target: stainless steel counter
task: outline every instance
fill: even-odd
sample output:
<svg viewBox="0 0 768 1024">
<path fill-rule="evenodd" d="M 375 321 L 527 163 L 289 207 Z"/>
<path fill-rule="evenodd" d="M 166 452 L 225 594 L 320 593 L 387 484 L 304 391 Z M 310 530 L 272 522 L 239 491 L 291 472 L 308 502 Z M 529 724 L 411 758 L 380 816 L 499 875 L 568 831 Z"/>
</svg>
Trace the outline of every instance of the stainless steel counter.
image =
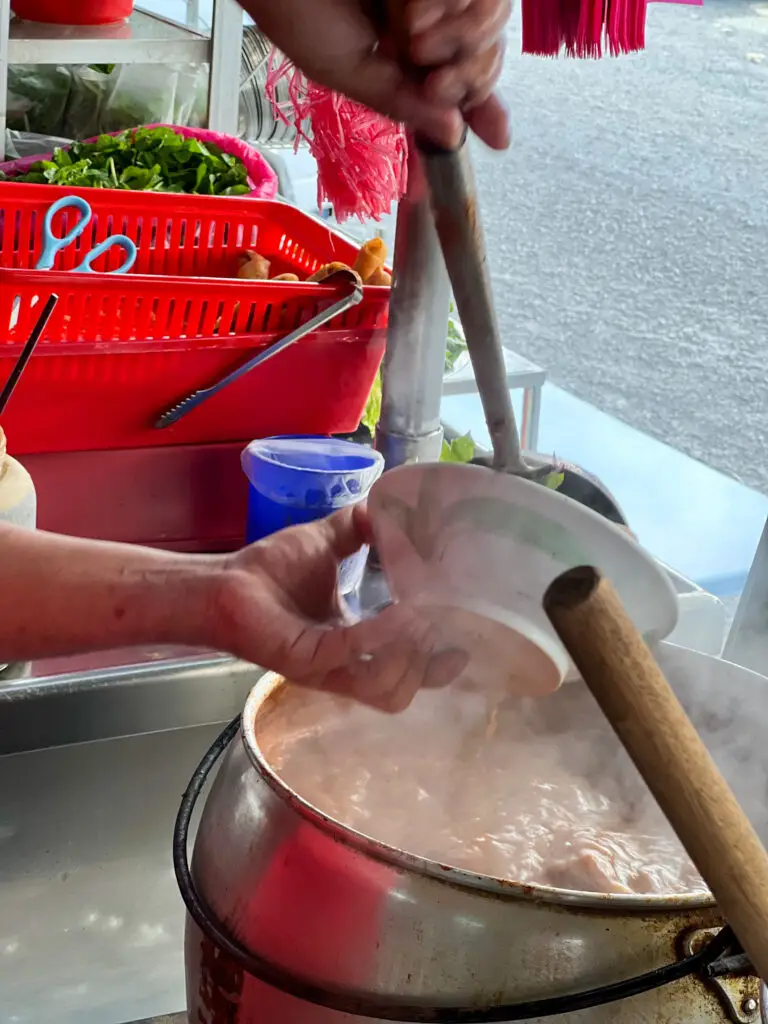
<svg viewBox="0 0 768 1024">
<path fill-rule="evenodd" d="M 177 1012 L 185 1006 L 183 963 L 184 909 L 173 876 L 171 856 L 172 827 L 181 795 L 194 768 L 221 728 L 218 724 L 17 754 L 0 758 L 0 1022 L 6 1024 L 116 1024 Z"/>
<path fill-rule="evenodd" d="M 197 763 L 224 724 L 242 709 L 244 697 L 261 672 L 253 666 L 202 652 L 148 651 L 107 655 L 82 661 L 11 668 L 0 687 L 0 833 L 0 1024 L 123 1024 L 147 1019 L 156 1024 L 186 1024 L 184 1015 L 153 1019 L 157 1014 L 177 1014 L 185 1005 L 183 966 L 183 905 L 177 891 L 171 863 L 172 826 L 182 793 Z"/>
<path fill-rule="evenodd" d="M 260 671 L 250 665 L 211 652 L 160 649 L 108 652 L 97 655 L 11 666 L 0 675 L 0 756 L 68 744 L 165 731 L 228 721 L 242 709 L 244 698 Z"/>
<path fill-rule="evenodd" d="M 248 692 L 261 672 L 255 666 L 203 649 L 157 647 L 113 651 L 13 665 L 0 672 L 0 756 L 65 745 L 189 728 L 228 721 L 241 711 Z M 388 598 L 382 575 L 374 570 L 367 572 L 358 597 L 350 602 L 353 611 L 377 607 Z"/>
</svg>

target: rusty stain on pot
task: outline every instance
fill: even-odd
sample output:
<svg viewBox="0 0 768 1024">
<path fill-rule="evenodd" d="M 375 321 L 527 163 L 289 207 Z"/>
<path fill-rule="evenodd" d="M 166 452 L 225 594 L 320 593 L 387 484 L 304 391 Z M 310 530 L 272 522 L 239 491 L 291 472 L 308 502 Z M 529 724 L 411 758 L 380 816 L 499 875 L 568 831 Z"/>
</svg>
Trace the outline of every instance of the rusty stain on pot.
<svg viewBox="0 0 768 1024">
<path fill-rule="evenodd" d="M 719 976 L 702 978 L 702 982 L 716 997 L 731 1024 L 753 1024 L 759 1019 L 760 1003 L 760 981 L 749 968 Z M 717 927 L 710 926 L 691 929 L 680 936 L 680 956 L 688 956 L 700 952 L 717 933 Z"/>
</svg>

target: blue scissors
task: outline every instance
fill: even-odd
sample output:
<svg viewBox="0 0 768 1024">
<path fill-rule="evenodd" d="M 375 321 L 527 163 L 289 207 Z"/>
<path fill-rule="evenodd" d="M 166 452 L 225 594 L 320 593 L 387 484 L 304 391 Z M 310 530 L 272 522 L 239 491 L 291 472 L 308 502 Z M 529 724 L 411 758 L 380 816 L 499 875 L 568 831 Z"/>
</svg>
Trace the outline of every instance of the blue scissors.
<svg viewBox="0 0 768 1024">
<path fill-rule="evenodd" d="M 37 270 L 49 270 L 53 267 L 56 255 L 82 234 L 92 218 L 92 210 L 88 202 L 80 196 L 64 196 L 53 203 L 46 212 L 43 227 L 43 251 L 36 265 Z M 137 249 L 133 241 L 125 235 L 112 235 L 91 250 L 79 265 L 73 268 L 71 272 L 93 273 L 92 264 L 96 259 L 116 245 L 122 249 L 126 257 L 122 265 L 108 273 L 119 274 L 127 273 L 133 266 L 137 257 Z M 80 217 L 73 227 L 62 237 L 54 235 L 51 228 L 53 218 L 59 211 L 70 208 L 80 212 Z"/>
</svg>

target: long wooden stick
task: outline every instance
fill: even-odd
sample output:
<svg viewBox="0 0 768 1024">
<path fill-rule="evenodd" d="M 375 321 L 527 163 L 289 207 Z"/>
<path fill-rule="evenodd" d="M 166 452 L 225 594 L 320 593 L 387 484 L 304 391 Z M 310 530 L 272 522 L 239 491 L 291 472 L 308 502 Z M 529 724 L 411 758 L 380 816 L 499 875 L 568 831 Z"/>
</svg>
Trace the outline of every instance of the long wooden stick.
<svg viewBox="0 0 768 1024">
<path fill-rule="evenodd" d="M 568 571 L 553 582 L 544 596 L 545 611 L 585 681 L 723 911 L 760 977 L 768 980 L 768 854 L 649 650 L 623 607 L 612 585 L 589 566 Z"/>
</svg>

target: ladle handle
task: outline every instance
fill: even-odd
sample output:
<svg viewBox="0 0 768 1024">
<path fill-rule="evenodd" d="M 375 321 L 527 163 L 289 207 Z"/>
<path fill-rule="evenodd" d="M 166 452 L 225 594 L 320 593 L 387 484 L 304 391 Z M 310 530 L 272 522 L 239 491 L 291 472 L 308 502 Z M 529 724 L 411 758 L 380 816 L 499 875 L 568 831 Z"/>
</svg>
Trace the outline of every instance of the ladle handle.
<svg viewBox="0 0 768 1024">
<path fill-rule="evenodd" d="M 522 475 L 532 475 L 522 456 L 519 434 L 507 381 L 507 374 L 487 263 L 486 246 L 477 201 L 476 184 L 469 152 L 464 138 L 455 150 L 441 148 L 428 139 L 417 137 L 416 141 L 422 157 L 425 174 L 429 187 L 436 228 L 471 360 L 492 444 L 494 468 Z M 401 66 L 418 79 L 430 70 L 414 66 L 410 51 L 410 37 L 406 17 L 409 0 L 386 0 L 386 19 Z"/>
<path fill-rule="evenodd" d="M 612 585 L 591 567 L 578 567 L 563 574 L 551 584 L 544 597 L 544 609 L 583 678 L 701 874 L 762 980 L 768 979 L 768 854 L 620 601 Z"/>
</svg>

